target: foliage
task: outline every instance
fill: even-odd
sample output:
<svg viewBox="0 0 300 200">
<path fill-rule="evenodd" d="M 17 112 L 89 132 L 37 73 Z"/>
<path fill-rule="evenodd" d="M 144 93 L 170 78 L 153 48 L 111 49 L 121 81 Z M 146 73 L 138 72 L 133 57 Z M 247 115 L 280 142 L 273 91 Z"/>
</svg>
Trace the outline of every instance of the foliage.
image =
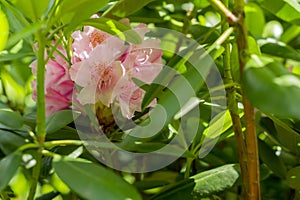
<svg viewBox="0 0 300 200">
<path fill-rule="evenodd" d="M 245 97 L 255 108 L 255 123 L 253 128 L 257 131 L 258 140 L 261 199 L 300 199 L 300 106 L 300 3 L 296 0 L 251 0 L 244 6 L 248 49 L 244 52 L 239 50 L 239 38 L 238 27 L 232 18 L 228 17 L 228 11 L 234 13 L 238 1 L 229 0 L 227 9 L 219 6 L 220 0 L 147 0 L 143 1 L 125 0 L 114 1 L 102 0 L 82 0 L 78 1 L 64 0 L 0 0 L 0 178 L 0 199 L 118 199 L 245 199 L 245 181 L 239 156 L 240 148 L 235 138 L 237 123 L 233 118 L 234 113 L 240 121 L 243 132 L 248 124 L 244 120 L 249 115 L 245 112 Z M 140 45 L 144 39 L 132 28 L 141 23 L 146 23 L 148 27 L 169 29 L 181 34 L 159 34 L 162 50 L 162 62 L 169 67 L 162 70 L 152 83 L 146 83 L 138 78 L 133 78 L 132 82 L 145 91 L 141 112 L 135 112 L 132 122 L 141 125 L 134 129 L 126 118 L 119 124 L 103 125 L 112 144 L 97 142 L 100 137 L 93 132 L 100 125 L 91 119 L 94 106 L 85 106 L 74 109 L 76 101 L 73 106 L 45 117 L 45 95 L 38 91 L 44 91 L 44 69 L 47 62 L 56 56 L 61 45 L 66 51 L 65 60 L 68 65 L 72 64 L 72 32 L 83 30 L 83 26 L 92 26 L 110 35 L 117 35 L 125 44 Z M 153 160 L 180 155 L 168 165 L 154 171 L 135 173 L 129 170 L 112 170 L 102 162 L 106 152 L 116 155 L 134 169 L 146 167 L 147 162 L 134 163 L 127 154 L 118 151 L 120 147 L 134 153 L 148 153 L 165 147 L 169 147 L 167 151 L 157 151 Z M 34 76 L 29 65 L 37 59 L 38 102 L 32 100 Z M 206 80 L 216 78 L 218 73 L 225 84 L 221 87 L 212 87 L 206 84 Z M 96 108 L 100 109 L 102 114 L 109 117 L 100 120 L 107 120 L 111 117 L 112 109 L 98 104 Z M 90 120 L 88 129 L 80 123 L 82 110 L 85 110 L 85 117 Z M 88 139 L 95 143 L 86 143 L 80 134 L 82 130 L 88 133 Z M 180 39 L 182 35 L 193 40 L 187 44 Z M 240 77 L 241 56 L 246 63 Z M 149 130 L 161 128 L 156 134 L 149 137 Z M 149 112 L 149 106 L 153 101 L 157 101 L 157 106 Z M 132 24 L 123 24 L 122 18 L 128 18 Z M 217 73 L 210 67 L 212 63 L 216 64 Z M 222 105 L 227 96 L 228 108 Z M 100 18 L 89 18 L 98 12 Z M 232 96 L 236 105 L 230 104 Z M 226 72 L 232 76 L 229 81 Z M 191 88 L 191 92 L 187 91 L 187 85 Z M 112 159 L 109 163 L 117 162 Z M 199 50 L 198 45 L 204 48 Z"/>
</svg>

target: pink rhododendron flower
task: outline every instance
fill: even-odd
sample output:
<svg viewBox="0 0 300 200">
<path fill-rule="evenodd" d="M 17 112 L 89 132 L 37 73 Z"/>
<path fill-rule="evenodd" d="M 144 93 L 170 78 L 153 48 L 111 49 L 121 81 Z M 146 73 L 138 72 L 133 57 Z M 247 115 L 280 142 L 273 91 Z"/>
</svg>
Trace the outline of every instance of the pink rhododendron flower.
<svg viewBox="0 0 300 200">
<path fill-rule="evenodd" d="M 81 104 L 95 104 L 100 101 L 106 106 L 110 106 L 116 100 L 120 107 L 123 116 L 129 119 L 133 117 L 135 111 L 141 111 L 141 105 L 145 92 L 136 85 L 131 78 L 136 78 L 148 84 L 150 84 L 162 69 L 161 60 L 162 52 L 160 48 L 160 41 L 156 39 L 144 39 L 145 34 L 150 31 L 145 24 L 141 24 L 133 28 L 144 41 L 140 44 L 125 44 L 125 42 L 118 38 L 91 27 L 84 27 L 84 31 L 76 31 L 71 35 L 74 39 L 72 65 L 70 72 L 73 81 L 82 88 L 77 97 Z M 155 103 L 154 101 L 151 105 Z"/>
<path fill-rule="evenodd" d="M 57 53 L 54 53 L 54 58 L 49 60 L 45 67 L 45 88 L 46 110 L 46 115 L 48 116 L 60 110 L 67 109 L 70 105 L 72 97 L 72 93 L 74 85 L 73 81 L 70 78 L 68 70 L 69 70 L 69 66 L 68 62 Z M 34 75 L 36 75 L 37 65 L 37 61 L 34 61 L 30 66 Z M 33 98 L 36 102 L 36 80 L 34 80 L 32 86 L 34 89 L 33 94 Z M 60 47 L 57 49 L 64 55 L 66 55 L 65 51 Z"/>
</svg>

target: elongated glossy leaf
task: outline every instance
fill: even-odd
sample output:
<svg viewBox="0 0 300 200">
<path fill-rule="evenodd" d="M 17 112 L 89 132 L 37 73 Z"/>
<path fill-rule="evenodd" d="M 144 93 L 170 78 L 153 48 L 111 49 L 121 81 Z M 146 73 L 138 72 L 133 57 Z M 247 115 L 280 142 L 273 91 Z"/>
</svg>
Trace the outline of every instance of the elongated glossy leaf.
<svg viewBox="0 0 300 200">
<path fill-rule="evenodd" d="M 296 0 L 259 0 L 259 1 L 263 7 L 278 17 L 288 22 L 294 23 L 300 25 L 300 5 L 298 1 Z"/>
<path fill-rule="evenodd" d="M 51 1 L 49 0 L 29 0 L 31 1 L 25 0 L 17 0 L 15 4 L 16 7 L 27 17 L 34 21 L 37 21 L 46 11 Z"/>
<path fill-rule="evenodd" d="M 106 12 L 105 12 L 103 16 L 107 17 L 116 16 L 122 18 L 134 13 L 135 12 L 139 10 L 151 2 L 156 1 L 154 0 L 145 0 L 141 1 L 131 0 L 120 0 L 114 5 Z"/>
<path fill-rule="evenodd" d="M 190 179 L 186 179 L 188 180 L 184 180 L 170 186 L 152 197 L 150 200 L 162 200 L 187 199 L 193 199 L 192 193 L 194 188 L 195 184 L 194 180 Z"/>
<path fill-rule="evenodd" d="M 258 142 L 259 148 L 259 152 L 260 158 L 274 173 L 278 176 L 282 178 L 285 178 L 287 170 L 282 160 L 279 156 L 275 155 L 275 151 L 272 150 L 267 144 L 260 140 Z"/>
<path fill-rule="evenodd" d="M 89 19 L 83 22 L 83 25 L 92 26 L 103 31 L 113 35 L 115 35 L 121 39 L 131 43 L 137 44 L 141 43 L 141 39 L 139 35 L 133 30 L 129 27 L 122 23 L 112 19 L 102 17 L 100 18 Z"/>
<path fill-rule="evenodd" d="M 300 110 L 295 108 L 299 107 L 300 97 L 300 81 L 299 77 L 291 73 L 286 69 L 279 62 L 275 62 L 271 59 L 267 59 L 262 57 L 254 56 L 254 54 L 247 64 L 243 76 L 243 84 L 246 94 L 246 95 L 252 104 L 264 112 L 280 116 L 296 118 L 300 118 Z"/>
<path fill-rule="evenodd" d="M 278 119 L 274 117 L 271 117 L 274 122 L 275 127 L 276 129 L 275 135 L 275 136 L 282 145 L 287 148 L 298 156 L 300 156 L 300 134 L 297 132 L 291 127 L 286 123 L 285 123 L 281 120 Z"/>
<path fill-rule="evenodd" d="M 63 160 L 54 161 L 54 168 L 59 177 L 73 190 L 83 197 L 90 200 L 107 199 L 125 199 L 140 200 L 141 197 L 134 187 L 115 174 L 111 171 L 105 168 L 100 166 L 93 163 L 84 162 L 76 160 Z"/>
<path fill-rule="evenodd" d="M 6 126 L 16 129 L 21 128 L 23 124 L 23 119 L 20 114 L 11 110 L 5 109 L 0 109 L 0 123 Z"/>
<path fill-rule="evenodd" d="M 22 137 L 16 133 L 15 133 L 11 131 L 6 131 L 0 130 L 0 147 L 1 151 L 7 155 L 13 152 L 21 146 L 25 144 L 26 143 L 26 139 Z"/>
<path fill-rule="evenodd" d="M 7 54 L 0 54 L 0 62 L 7 61 L 11 61 L 16 60 L 29 56 L 33 56 L 33 53 L 29 53 L 30 52 L 26 53 L 22 53 L 10 54 L 11 53 Z"/>
<path fill-rule="evenodd" d="M 85 20 L 89 18 L 94 14 L 96 13 L 110 1 L 106 0 L 100 0 L 102 1 L 96 0 L 83 0 L 77 1 L 69 0 L 65 0 L 61 3 L 58 16 L 61 18 L 63 23 L 69 25 L 68 30 L 68 31 L 72 31 L 78 25 Z"/>
<path fill-rule="evenodd" d="M 46 122 L 46 133 L 50 134 L 55 132 L 63 128 L 73 121 L 74 121 L 74 117 L 73 112 L 72 110 L 64 110 L 57 112 L 50 116 L 48 118 Z"/>
<path fill-rule="evenodd" d="M 32 44 L 33 39 L 32 35 L 42 28 L 43 24 L 43 22 L 37 22 L 32 24 L 31 25 L 26 27 L 22 30 L 21 31 L 14 34 L 10 37 L 7 43 L 7 48 L 11 47 L 21 40 L 24 39 L 31 42 Z"/>
<path fill-rule="evenodd" d="M 281 57 L 286 59 L 288 59 L 286 58 L 295 60 L 300 61 L 300 53 L 291 47 L 281 42 L 279 42 L 272 40 L 273 41 L 267 40 L 260 40 L 259 42 L 261 45 L 261 49 L 262 53 L 264 53 L 275 56 Z"/>
<path fill-rule="evenodd" d="M 1 176 L 0 183 L 0 191 L 1 191 L 7 186 L 9 182 L 12 178 L 16 172 L 18 167 L 19 167 L 21 160 L 21 152 L 19 152 L 17 151 L 7 156 L 0 161 L 0 178 Z"/>
</svg>

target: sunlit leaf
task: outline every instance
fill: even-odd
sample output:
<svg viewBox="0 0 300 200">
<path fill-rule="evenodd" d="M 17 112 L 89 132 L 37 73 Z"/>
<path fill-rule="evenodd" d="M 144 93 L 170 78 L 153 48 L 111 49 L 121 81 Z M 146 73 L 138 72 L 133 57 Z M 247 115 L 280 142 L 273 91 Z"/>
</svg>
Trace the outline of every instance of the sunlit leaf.
<svg viewBox="0 0 300 200">
<path fill-rule="evenodd" d="M 154 0 L 146 0 L 142 1 L 130 0 L 120 0 L 118 2 L 105 12 L 103 16 L 107 17 L 116 16 L 122 18 L 123 18 L 137 11 L 143 7 L 151 2 L 156 1 Z"/>
<path fill-rule="evenodd" d="M 19 167 L 21 160 L 21 152 L 17 151 L 7 156 L 0 161 L 0 178 L 1 176 L 0 183 L 0 191 L 4 189 L 12 178 L 16 172 L 18 167 Z"/>
<path fill-rule="evenodd" d="M 254 3 L 250 2 L 245 5 L 245 16 L 246 16 L 245 20 L 247 27 L 252 34 L 258 36 L 259 36 L 262 34 L 264 26 L 265 26 L 265 19 L 264 14 L 261 8 L 261 7 Z"/>
<path fill-rule="evenodd" d="M 263 7 L 278 17 L 288 22 L 294 23 L 299 25 L 300 23 L 300 14 L 299 16 L 300 10 L 300 5 L 298 1 L 296 0 L 259 0 L 259 1 Z"/>
<path fill-rule="evenodd" d="M 25 0 L 17 0 L 15 4 L 15 5 L 23 14 L 29 18 L 34 21 L 37 21 L 46 11 L 51 1 L 49 0 L 29 0 L 31 1 Z"/>
<path fill-rule="evenodd" d="M 9 32 L 9 26 L 7 18 L 5 14 L 1 9 L 0 7 L 0 25 L 1 23 L 0 30 L 0 39 L 1 37 L 0 44 L 0 50 L 1 52 L 4 48 L 5 47 Z"/>
</svg>

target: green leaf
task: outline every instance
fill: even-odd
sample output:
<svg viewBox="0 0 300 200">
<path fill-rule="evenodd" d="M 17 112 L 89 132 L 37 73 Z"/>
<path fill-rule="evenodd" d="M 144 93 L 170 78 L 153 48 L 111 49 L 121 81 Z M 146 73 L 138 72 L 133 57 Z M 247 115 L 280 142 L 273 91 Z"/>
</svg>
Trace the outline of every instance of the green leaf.
<svg viewBox="0 0 300 200">
<path fill-rule="evenodd" d="M 278 17 L 288 22 L 300 25 L 300 5 L 298 1 L 296 0 L 259 0 L 259 1 L 263 7 Z"/>
<path fill-rule="evenodd" d="M 1 23 L 0 32 L 0 39 L 1 37 L 0 44 L 0 53 L 3 50 L 6 44 L 7 38 L 8 40 L 9 30 L 9 26 L 7 18 L 5 14 L 1 9 L 1 6 L 0 8 L 0 25 Z"/>
<path fill-rule="evenodd" d="M 22 116 L 18 113 L 8 109 L 0 109 L 0 123 L 4 125 L 12 128 L 17 129 L 21 128 L 23 124 L 23 120 Z"/>
<path fill-rule="evenodd" d="M 201 173 L 195 175 L 186 180 L 181 181 L 177 183 L 171 185 L 156 195 L 151 198 L 151 200 L 162 200 L 185 199 L 200 199 L 203 197 L 211 195 L 225 190 L 233 186 L 239 177 L 238 166 L 237 164 L 228 164 L 209 170 L 205 171 Z"/>
<path fill-rule="evenodd" d="M 3 152 L 3 153 L 7 155 L 13 152 L 18 149 L 18 148 L 26 143 L 26 139 L 22 137 L 16 133 L 11 131 L 6 131 L 0 130 L 0 148 Z"/>
<path fill-rule="evenodd" d="M 9 39 L 7 43 L 7 48 L 9 48 L 11 47 L 21 40 L 24 39 L 32 44 L 33 42 L 33 37 L 32 37 L 37 31 L 41 29 L 44 24 L 44 22 L 35 22 L 37 23 L 30 24 L 30 26 L 25 27 L 25 28 L 9 37 Z"/>
<path fill-rule="evenodd" d="M 11 74 L 7 72 L 3 69 L 2 71 L 1 69 L 1 80 L 8 99 L 13 107 L 21 107 L 21 109 L 24 105 L 25 97 L 25 91 L 24 87 L 23 87 L 17 83 L 11 75 Z"/>
<path fill-rule="evenodd" d="M 287 183 L 291 188 L 299 190 L 300 188 L 300 166 L 293 168 L 289 171 L 288 172 L 286 176 Z"/>
<path fill-rule="evenodd" d="M 286 68 L 279 63 L 275 62 L 271 59 L 252 55 L 251 59 L 248 62 L 245 69 L 243 74 L 243 78 L 242 82 L 245 90 L 246 95 L 251 103 L 256 107 L 266 113 L 273 114 L 285 117 L 300 118 L 300 110 L 295 108 L 299 107 L 300 97 L 300 81 L 299 77 L 294 74 L 290 73 Z"/>
<path fill-rule="evenodd" d="M 63 0 L 60 6 L 58 17 L 61 18 L 62 22 L 65 24 L 69 24 L 67 31 L 73 31 L 74 28 L 78 25 L 85 20 L 90 18 L 92 15 L 96 13 L 110 1 L 108 0 L 100 0 L 102 1 L 96 0 L 82 0 L 78 1 L 68 0 Z"/>
<path fill-rule="evenodd" d="M 70 110 L 63 110 L 55 113 L 48 117 L 46 123 L 46 133 L 49 134 L 53 133 L 63 128 L 69 124 L 69 123 L 73 122 L 77 115 L 74 111 Z"/>
<path fill-rule="evenodd" d="M 17 60 L 28 56 L 33 56 L 33 53 L 27 52 L 29 53 L 13 53 L 15 54 L 10 53 L 6 53 L 0 54 L 0 62 L 9 61 Z"/>
<path fill-rule="evenodd" d="M 133 30 L 128 26 L 122 23 L 112 19 L 102 17 L 100 18 L 89 19 L 83 22 L 83 25 L 90 26 L 92 26 L 103 31 L 116 36 L 125 41 L 136 44 L 140 44 L 142 41 L 142 40 L 136 31 Z"/>
<path fill-rule="evenodd" d="M 245 5 L 245 22 L 248 29 L 252 34 L 256 36 L 260 36 L 262 35 L 265 24 L 265 19 L 264 14 L 260 6 L 259 7 L 256 3 L 250 2 Z"/>
<path fill-rule="evenodd" d="M 282 178 L 283 178 L 286 176 L 287 170 L 285 165 L 281 158 L 279 156 L 275 155 L 275 151 L 272 150 L 267 144 L 260 140 L 258 142 L 260 159 L 278 176 Z"/>
<path fill-rule="evenodd" d="M 130 20 L 130 22 L 136 22 L 149 24 L 150 23 L 165 23 L 166 21 L 165 19 L 160 16 L 158 11 L 154 9 L 145 8 L 141 8 L 140 10 L 129 16 L 128 17 Z"/>
<path fill-rule="evenodd" d="M 261 49 L 262 53 L 280 57 L 287 59 L 291 59 L 295 60 L 300 61 L 300 53 L 291 47 L 281 42 L 279 42 L 275 40 L 259 40 L 260 46 L 261 44 Z"/>
<path fill-rule="evenodd" d="M 290 27 L 285 30 L 281 36 L 280 40 L 285 43 L 288 43 L 293 39 L 298 36 L 299 36 L 300 32 L 300 27 L 296 25 L 291 25 Z"/>
<path fill-rule="evenodd" d="M 126 182 L 120 177 L 111 171 L 99 165 L 92 163 L 85 162 L 77 160 L 71 160 L 61 159 L 57 161 L 54 161 L 53 165 L 55 170 L 58 175 L 69 187 L 80 195 L 84 198 L 92 200 L 97 200 L 100 196 L 102 200 L 103 199 L 127 199 L 138 200 L 142 199 L 140 195 L 133 186 Z"/>
<path fill-rule="evenodd" d="M 7 156 L 0 161 L 0 178 L 1 176 L 0 183 L 0 191 L 1 191 L 7 186 L 9 182 L 12 178 L 16 172 L 21 162 L 21 152 L 17 151 Z"/>
<path fill-rule="evenodd" d="M 122 18 L 126 17 L 129 15 L 134 13 L 142 8 L 151 2 L 155 1 L 157 0 L 145 0 L 141 1 L 131 0 L 120 0 L 109 9 L 102 15 L 105 17 L 109 17 L 116 16 Z"/>
<path fill-rule="evenodd" d="M 286 123 L 283 121 L 274 117 L 272 117 L 270 118 L 274 121 L 275 129 L 276 129 L 275 133 L 273 133 L 280 143 L 281 144 L 285 147 L 289 149 L 290 151 L 294 153 L 298 156 L 300 156 L 300 134 L 297 132 Z"/>
<path fill-rule="evenodd" d="M 186 199 L 193 199 L 192 193 L 194 188 L 195 184 L 194 180 L 190 179 L 187 179 L 171 185 L 162 191 L 150 198 L 150 200 L 163 200 Z"/>
<path fill-rule="evenodd" d="M 17 0 L 15 4 L 15 5 L 25 16 L 34 21 L 38 21 L 38 20 L 46 11 L 51 1 L 49 0 L 29 0 L 31 1 L 25 0 Z"/>
<path fill-rule="evenodd" d="M 238 165 L 236 164 L 227 164 L 217 168 L 203 172 L 191 177 L 195 181 L 196 185 L 195 185 L 193 194 L 197 196 L 204 196 L 222 191 L 233 186 L 237 180 L 239 176 L 238 169 Z"/>
<path fill-rule="evenodd" d="M 232 122 L 229 110 L 226 110 L 226 112 L 221 112 L 216 115 L 211 121 L 209 126 L 204 130 L 203 135 L 204 141 L 201 141 L 201 143 L 203 143 L 201 148 L 199 152 L 199 157 L 202 158 L 206 155 L 208 151 L 209 153 L 211 149 L 214 145 L 211 143 L 216 143 L 218 138 L 222 134 L 232 126 Z"/>
</svg>

